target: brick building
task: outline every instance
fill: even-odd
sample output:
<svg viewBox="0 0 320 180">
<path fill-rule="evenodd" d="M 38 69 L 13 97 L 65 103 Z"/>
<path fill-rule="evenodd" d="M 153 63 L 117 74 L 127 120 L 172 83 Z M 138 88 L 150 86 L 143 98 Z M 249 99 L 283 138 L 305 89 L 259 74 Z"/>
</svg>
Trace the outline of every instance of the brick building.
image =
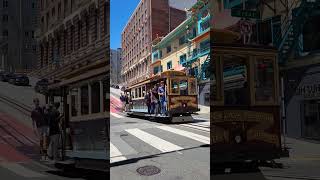
<svg viewBox="0 0 320 180">
<path fill-rule="evenodd" d="M 121 44 L 122 48 L 122 70 L 121 72 L 123 83 L 129 85 L 133 83 L 138 82 L 148 77 L 149 73 L 149 66 L 151 62 L 151 50 L 152 42 L 155 38 L 159 37 L 164 36 L 179 25 L 182 22 L 186 19 L 186 12 L 182 10 L 171 7 L 169 0 L 141 0 L 133 13 L 130 18 L 122 33 L 122 40 Z"/>
<path fill-rule="evenodd" d="M 1 14 L 0 23 L 0 69 L 8 71 L 17 72 L 25 71 L 34 68 L 36 61 L 36 43 L 35 32 L 37 28 L 38 22 L 38 12 L 39 14 L 38 1 L 36 0 L 31 0 L 27 1 L 19 0 L 0 0 L 0 10 Z"/>
<path fill-rule="evenodd" d="M 80 0 L 76 1 L 72 0 L 40 0 L 40 27 L 36 34 L 39 36 L 38 43 L 38 67 L 35 73 L 39 76 L 63 81 L 65 79 L 71 74 L 76 74 L 80 70 L 100 62 L 108 62 L 109 58 L 108 52 L 109 42 L 109 0 Z"/>
</svg>

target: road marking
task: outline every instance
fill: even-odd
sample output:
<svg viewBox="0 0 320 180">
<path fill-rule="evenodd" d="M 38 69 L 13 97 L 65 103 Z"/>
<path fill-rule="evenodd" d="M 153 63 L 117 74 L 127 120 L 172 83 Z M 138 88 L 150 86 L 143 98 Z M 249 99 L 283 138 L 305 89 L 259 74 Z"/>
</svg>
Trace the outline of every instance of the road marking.
<svg viewBox="0 0 320 180">
<path fill-rule="evenodd" d="M 112 112 L 110 112 L 110 115 L 115 117 L 118 118 L 123 118 L 125 117 Z"/>
<path fill-rule="evenodd" d="M 17 163 L 11 163 L 8 162 L 4 163 L 0 163 L 0 166 L 11 171 L 20 176 L 28 178 L 39 178 L 46 177 L 46 175 L 36 172 L 26 168 L 23 166 Z"/>
<path fill-rule="evenodd" d="M 123 156 L 121 152 L 110 142 L 110 163 L 112 163 L 120 161 L 126 160 L 127 158 Z"/>
<path fill-rule="evenodd" d="M 203 143 L 206 144 L 210 144 L 210 138 L 190 132 L 174 128 L 167 126 L 157 126 L 157 128 L 170 132 L 186 137 Z"/>
<path fill-rule="evenodd" d="M 210 122 L 201 122 L 197 123 L 188 123 L 190 124 L 204 127 L 210 127 Z"/>
<path fill-rule="evenodd" d="M 162 152 L 169 152 L 176 151 L 184 149 L 183 148 L 167 141 L 162 139 L 158 137 L 143 131 L 139 129 L 135 128 L 136 129 L 132 129 L 124 130 L 131 134 L 148 144 L 161 151 Z"/>
<path fill-rule="evenodd" d="M 186 124 L 182 124 L 178 126 L 186 127 L 194 129 L 202 130 L 203 131 L 210 132 L 210 128 L 206 128 L 198 126 Z"/>
<path fill-rule="evenodd" d="M 193 117 L 194 120 L 206 121 L 210 121 L 210 119 L 203 118 L 197 117 Z"/>
</svg>

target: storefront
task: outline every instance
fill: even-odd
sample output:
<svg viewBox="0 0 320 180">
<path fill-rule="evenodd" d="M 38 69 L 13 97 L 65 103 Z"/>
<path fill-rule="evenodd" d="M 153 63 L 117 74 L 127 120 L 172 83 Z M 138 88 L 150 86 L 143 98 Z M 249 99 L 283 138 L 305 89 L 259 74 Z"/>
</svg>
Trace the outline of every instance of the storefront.
<svg viewBox="0 0 320 180">
<path fill-rule="evenodd" d="M 308 139 L 320 140 L 320 66 L 313 66 L 305 71 L 301 76 L 301 80 L 294 93 L 287 103 L 286 119 L 287 123 L 287 133 L 289 137 L 307 138 Z M 299 74 L 297 74 L 289 78 L 288 76 L 287 83 L 292 83 L 297 80 L 298 82 Z M 287 85 L 287 88 L 290 88 L 290 86 Z"/>
</svg>

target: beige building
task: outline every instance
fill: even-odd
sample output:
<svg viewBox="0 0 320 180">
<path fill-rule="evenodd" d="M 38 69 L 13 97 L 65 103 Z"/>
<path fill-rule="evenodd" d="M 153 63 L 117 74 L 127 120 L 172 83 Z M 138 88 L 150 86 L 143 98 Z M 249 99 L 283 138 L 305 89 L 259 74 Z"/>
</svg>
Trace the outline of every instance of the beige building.
<svg viewBox="0 0 320 180">
<path fill-rule="evenodd" d="M 107 0 L 57 0 L 53 1 L 47 0 L 40 0 L 40 28 L 36 34 L 38 37 L 38 66 L 37 71 L 33 72 L 39 76 L 63 81 L 68 75 L 77 73 L 77 70 L 80 70 L 86 67 L 99 62 L 106 62 L 109 60 L 109 56 L 107 55 L 109 42 L 109 4 Z"/>
</svg>

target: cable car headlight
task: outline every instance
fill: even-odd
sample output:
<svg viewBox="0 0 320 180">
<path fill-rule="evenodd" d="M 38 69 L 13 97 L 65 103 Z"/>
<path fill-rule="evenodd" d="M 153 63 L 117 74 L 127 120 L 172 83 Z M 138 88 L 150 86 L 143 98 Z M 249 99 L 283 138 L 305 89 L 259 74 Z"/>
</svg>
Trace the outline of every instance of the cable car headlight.
<svg viewBox="0 0 320 180">
<path fill-rule="evenodd" d="M 238 135 L 236 136 L 235 137 L 236 144 L 237 142 L 239 144 L 242 140 L 241 136 Z"/>
<path fill-rule="evenodd" d="M 184 109 L 186 106 L 186 104 L 184 102 L 183 105 Z"/>
</svg>

